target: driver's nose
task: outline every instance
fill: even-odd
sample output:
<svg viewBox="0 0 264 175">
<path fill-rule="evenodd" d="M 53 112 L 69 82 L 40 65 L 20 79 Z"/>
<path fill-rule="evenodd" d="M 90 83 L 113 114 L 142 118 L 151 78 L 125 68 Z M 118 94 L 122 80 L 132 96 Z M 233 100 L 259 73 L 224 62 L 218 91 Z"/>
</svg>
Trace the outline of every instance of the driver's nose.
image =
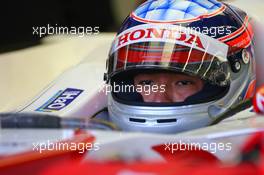
<svg viewBox="0 0 264 175">
<path fill-rule="evenodd" d="M 160 103 L 164 103 L 173 102 L 173 99 L 169 92 L 169 91 L 166 87 L 164 92 L 161 92 L 159 91 L 154 94 L 154 98 L 153 102 Z"/>
</svg>

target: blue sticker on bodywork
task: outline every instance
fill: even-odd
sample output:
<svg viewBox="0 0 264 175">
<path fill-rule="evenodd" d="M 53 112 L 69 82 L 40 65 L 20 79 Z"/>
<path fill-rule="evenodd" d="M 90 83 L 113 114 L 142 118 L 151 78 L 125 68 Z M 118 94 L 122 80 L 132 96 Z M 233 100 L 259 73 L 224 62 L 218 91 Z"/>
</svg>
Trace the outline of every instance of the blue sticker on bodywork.
<svg viewBox="0 0 264 175">
<path fill-rule="evenodd" d="M 39 108 L 35 111 L 46 112 L 48 112 L 59 111 L 63 109 L 69 105 L 71 103 L 83 92 L 83 90 L 71 88 L 66 88 L 68 89 L 58 91 L 57 93 L 44 104 Z"/>
</svg>

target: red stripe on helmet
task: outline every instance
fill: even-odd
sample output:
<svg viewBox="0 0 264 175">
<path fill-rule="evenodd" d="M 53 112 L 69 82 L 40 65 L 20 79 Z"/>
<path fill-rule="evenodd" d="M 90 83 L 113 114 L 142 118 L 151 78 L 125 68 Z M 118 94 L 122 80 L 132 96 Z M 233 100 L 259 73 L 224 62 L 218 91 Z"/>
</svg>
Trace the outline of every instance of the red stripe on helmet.
<svg viewBox="0 0 264 175">
<path fill-rule="evenodd" d="M 231 40 L 231 39 L 236 37 L 246 30 L 248 25 L 250 25 L 249 23 L 249 19 L 247 15 L 245 18 L 245 19 L 244 23 L 242 25 L 239 29 L 232 33 L 226 36 L 219 38 L 218 40 L 222 41 L 226 41 Z"/>
<path fill-rule="evenodd" d="M 256 80 L 252 80 L 248 87 L 246 94 L 244 98 L 245 99 L 249 99 L 253 97 L 254 95 L 256 84 Z"/>
<path fill-rule="evenodd" d="M 247 48 L 251 43 L 253 35 L 254 35 L 253 30 L 251 25 L 249 23 L 247 30 L 245 30 L 242 34 L 230 41 L 229 41 L 225 43 L 231 47 L 234 47 L 240 49 Z"/>
<path fill-rule="evenodd" d="M 250 17 L 246 16 L 243 25 L 237 30 L 229 35 L 226 36 L 219 39 L 217 39 L 223 42 L 224 42 L 231 47 L 231 50 L 229 51 L 233 52 L 240 49 L 245 48 L 247 48 L 251 43 L 252 39 L 254 35 L 253 28 L 251 24 L 249 22 L 249 18 Z"/>
</svg>

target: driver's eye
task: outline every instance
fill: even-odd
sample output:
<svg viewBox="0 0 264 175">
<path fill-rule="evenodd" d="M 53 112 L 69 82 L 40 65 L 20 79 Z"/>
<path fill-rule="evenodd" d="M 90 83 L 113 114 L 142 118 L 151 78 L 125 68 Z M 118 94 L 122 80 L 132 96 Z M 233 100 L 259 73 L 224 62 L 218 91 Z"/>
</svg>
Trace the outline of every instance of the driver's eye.
<svg viewBox="0 0 264 175">
<path fill-rule="evenodd" d="M 150 80 L 143 80 L 138 83 L 141 85 L 153 85 L 154 83 L 154 81 Z"/>
<path fill-rule="evenodd" d="M 192 85 L 193 83 L 193 82 L 188 80 L 184 80 L 182 81 L 178 81 L 174 84 L 178 86 L 183 86 Z"/>
</svg>

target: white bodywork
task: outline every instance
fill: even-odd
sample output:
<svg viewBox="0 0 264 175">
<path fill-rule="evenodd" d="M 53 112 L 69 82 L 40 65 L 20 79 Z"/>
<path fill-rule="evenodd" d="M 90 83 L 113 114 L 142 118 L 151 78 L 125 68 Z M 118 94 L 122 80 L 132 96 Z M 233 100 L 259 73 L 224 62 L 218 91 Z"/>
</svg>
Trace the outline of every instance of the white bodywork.
<svg viewBox="0 0 264 175">
<path fill-rule="evenodd" d="M 138 133 L 129 133 L 102 131 L 88 131 L 96 137 L 96 142 L 100 144 L 100 149 L 89 154 L 88 158 L 93 158 L 100 159 L 109 158 L 115 155 L 121 155 L 127 157 L 134 157 L 138 155 L 144 159 L 161 159 L 159 155 L 151 150 L 151 146 L 159 144 L 174 143 L 182 141 L 186 141 L 202 143 L 231 143 L 233 149 L 224 151 L 216 150 L 215 154 L 222 160 L 231 161 L 235 161 L 241 147 L 250 134 L 263 129 L 264 119 L 249 111 L 244 111 L 214 126 L 173 135 L 146 134 Z M 105 70 L 105 61 L 107 57 L 107 53 L 114 35 L 109 35 L 101 34 L 97 41 L 97 46 L 92 43 L 96 41 L 96 37 L 91 38 L 91 41 L 84 41 L 84 39 L 79 39 L 79 47 L 91 47 L 89 54 L 80 63 L 64 72 L 60 77 L 56 79 L 38 95 L 26 105 L 21 105 L 18 109 L 15 104 L 12 110 L 9 106 L 9 111 L 24 112 L 46 113 L 42 111 L 36 111 L 54 96 L 57 92 L 69 88 L 80 89 L 84 91 L 63 109 L 47 113 L 57 115 L 64 117 L 89 117 L 99 110 L 106 106 L 106 93 L 100 90 L 104 86 L 103 78 L 103 74 Z M 12 130 L 2 129 L 0 132 L 0 156 L 12 154 L 32 149 L 32 143 L 48 140 L 61 140 L 73 136 L 73 130 Z M 256 34 L 257 57 L 258 73 L 258 85 L 264 84 L 264 69 L 260 66 L 264 64 L 264 60 L 262 57 L 264 50 L 263 41 L 264 25 L 263 16 L 264 2 L 260 0 L 249 1 L 247 0 L 230 1 L 235 5 L 247 11 L 254 20 L 254 27 Z M 26 65 L 23 69 L 29 69 Z M 0 79 L 3 83 L 3 76 Z M 76 63 L 76 60 L 72 62 Z M 78 42 L 78 40 L 73 41 Z"/>
</svg>

